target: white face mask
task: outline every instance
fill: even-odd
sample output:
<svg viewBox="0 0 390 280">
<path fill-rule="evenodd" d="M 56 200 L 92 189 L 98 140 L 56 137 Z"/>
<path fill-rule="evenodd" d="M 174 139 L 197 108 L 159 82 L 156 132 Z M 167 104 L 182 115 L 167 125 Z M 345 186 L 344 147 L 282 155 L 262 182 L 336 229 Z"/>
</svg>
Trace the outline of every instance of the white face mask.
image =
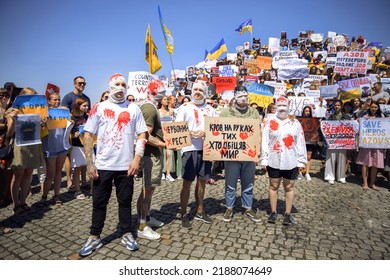
<svg viewBox="0 0 390 280">
<path fill-rule="evenodd" d="M 278 118 L 283 119 L 287 118 L 288 116 L 288 107 L 286 106 L 278 106 L 276 110 L 276 114 Z"/>
<path fill-rule="evenodd" d="M 241 107 L 244 107 L 248 105 L 248 96 L 239 96 L 241 97 L 237 97 L 236 100 L 237 105 Z"/>
</svg>

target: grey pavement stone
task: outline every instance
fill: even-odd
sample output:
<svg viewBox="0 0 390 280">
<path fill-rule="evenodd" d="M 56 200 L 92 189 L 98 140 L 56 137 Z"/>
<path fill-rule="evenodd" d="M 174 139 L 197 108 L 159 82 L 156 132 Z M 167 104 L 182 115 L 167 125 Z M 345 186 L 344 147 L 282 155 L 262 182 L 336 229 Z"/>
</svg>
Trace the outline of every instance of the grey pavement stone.
<svg viewBox="0 0 390 280">
<path fill-rule="evenodd" d="M 390 192 L 385 188 L 387 182 L 382 179 L 378 180 L 379 192 L 361 190 L 359 178 L 348 177 L 345 185 L 337 184 L 331 186 L 323 181 L 323 172 L 312 175 L 313 182 L 300 181 L 296 183 L 296 196 L 293 213 L 294 223 L 290 228 L 281 225 L 282 214 L 284 210 L 284 192 L 282 188 L 278 196 L 278 205 L 279 219 L 275 225 L 266 222 L 270 209 L 265 175 L 255 181 L 254 194 L 254 210 L 258 211 L 263 220 L 261 223 L 254 223 L 242 215 L 241 200 L 238 191 L 233 220 L 229 224 L 221 220 L 225 210 L 224 187 L 224 180 L 217 180 L 218 186 L 207 186 L 205 197 L 205 210 L 214 221 L 211 225 L 193 220 L 193 229 L 183 229 L 178 218 L 179 196 L 182 181 L 166 184 L 156 190 L 152 202 L 153 216 L 164 221 L 165 225 L 156 231 L 163 235 L 159 241 L 139 240 L 140 250 L 136 252 L 129 252 L 120 242 L 120 234 L 116 232 L 118 223 L 115 190 L 110 200 L 105 227 L 101 238 L 106 238 L 104 246 L 86 259 L 153 259 L 157 260 L 182 259 L 216 259 L 220 260 L 229 259 L 235 260 L 242 259 L 322 259 L 390 259 Z M 38 208 L 33 204 L 40 199 L 37 185 L 32 185 L 34 195 L 27 201 L 32 207 L 31 213 L 12 217 L 11 205 L 0 209 L 0 226 L 11 226 L 15 230 L 12 234 L 0 235 L 0 259 L 54 259 L 58 260 L 67 259 L 76 254 L 88 237 L 91 220 L 91 198 L 79 202 L 66 192 L 65 187 L 61 188 L 61 197 L 64 203 L 61 207 L 55 208 L 48 204 L 47 207 Z M 136 200 L 139 195 L 140 185 L 136 182 L 134 191 L 132 212 L 133 218 L 133 230 L 136 230 Z M 189 208 L 192 218 L 195 211 L 194 196 L 191 192 Z"/>
</svg>

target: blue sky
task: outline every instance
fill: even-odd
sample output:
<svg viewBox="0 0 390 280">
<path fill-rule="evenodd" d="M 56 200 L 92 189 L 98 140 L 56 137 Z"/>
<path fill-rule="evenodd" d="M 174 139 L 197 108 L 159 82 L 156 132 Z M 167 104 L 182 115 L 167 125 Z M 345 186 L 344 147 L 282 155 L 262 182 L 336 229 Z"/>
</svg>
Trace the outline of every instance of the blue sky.
<svg viewBox="0 0 390 280">
<path fill-rule="evenodd" d="M 240 34 L 234 30 L 246 19 L 253 18 L 253 37 L 260 38 L 263 44 L 268 42 L 268 37 L 279 37 L 281 31 L 286 31 L 289 39 L 296 37 L 299 31 L 310 30 L 326 35 L 328 31 L 347 34 L 351 37 L 361 34 L 369 41 L 381 41 L 385 47 L 390 45 L 390 36 L 388 18 L 390 2 L 381 0 L 363 1 L 359 0 L 351 1 L 330 0 L 324 1 L 260 1 L 256 0 L 236 1 L 226 0 L 222 1 L 200 0 L 195 1 L 163 0 L 156 1 L 152 0 L 135 1 L 115 0 L 110 1 L 96 0 L 77 1 L 73 0 L 62 1 L 48 0 L 1 0 L 0 5 L 0 37 L 2 41 L 0 51 L 0 86 L 10 80 L 20 87 L 31 86 L 43 95 L 48 82 L 58 85 L 61 90 L 61 97 L 73 90 L 73 77 L 81 75 L 86 78 L 87 84 L 85 92 L 94 104 L 107 86 L 108 78 L 114 73 L 119 72 L 127 77 L 129 71 L 148 71 L 148 66 L 145 60 L 145 37 L 148 23 L 151 27 L 151 35 L 158 48 L 158 54 L 163 66 L 157 75 L 169 75 L 172 68 L 159 23 L 157 6 L 160 5 L 164 22 L 173 36 L 175 48 L 172 58 L 175 69 L 184 69 L 203 60 L 205 49 L 211 50 L 223 37 L 230 52 L 234 52 L 236 47 L 251 39 L 250 33 Z"/>
</svg>

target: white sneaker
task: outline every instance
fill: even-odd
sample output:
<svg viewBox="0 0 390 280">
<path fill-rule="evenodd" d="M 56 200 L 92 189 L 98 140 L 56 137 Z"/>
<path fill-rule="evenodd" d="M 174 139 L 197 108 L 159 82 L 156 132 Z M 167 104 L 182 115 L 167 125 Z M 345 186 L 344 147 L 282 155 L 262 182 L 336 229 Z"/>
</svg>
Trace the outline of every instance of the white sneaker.
<svg viewBox="0 0 390 280">
<path fill-rule="evenodd" d="M 344 178 L 343 178 L 339 180 L 340 183 L 345 184 L 346 183 L 346 179 Z"/>
<path fill-rule="evenodd" d="M 307 173 L 305 176 L 305 177 L 307 181 L 311 181 L 312 180 L 310 174 Z"/>
<path fill-rule="evenodd" d="M 171 182 L 175 182 L 175 180 L 170 174 L 166 176 L 166 180 L 167 180 Z"/>
<path fill-rule="evenodd" d="M 302 173 L 299 173 L 297 178 L 298 180 L 302 180 L 303 176 Z"/>
<path fill-rule="evenodd" d="M 145 226 L 147 227 L 144 227 L 143 231 L 138 230 L 138 236 L 139 238 L 143 238 L 151 240 L 156 240 L 161 238 L 160 234 L 159 234 L 154 231 L 149 226 Z"/>
<path fill-rule="evenodd" d="M 164 222 L 158 220 L 151 216 L 150 217 L 149 221 L 146 222 L 146 224 L 150 227 L 154 228 L 161 227 L 164 225 Z"/>
<path fill-rule="evenodd" d="M 165 180 L 165 174 L 163 172 L 162 175 L 161 179 L 164 180 Z"/>
<path fill-rule="evenodd" d="M 333 185 L 335 183 L 334 180 L 328 180 L 329 184 Z"/>
</svg>

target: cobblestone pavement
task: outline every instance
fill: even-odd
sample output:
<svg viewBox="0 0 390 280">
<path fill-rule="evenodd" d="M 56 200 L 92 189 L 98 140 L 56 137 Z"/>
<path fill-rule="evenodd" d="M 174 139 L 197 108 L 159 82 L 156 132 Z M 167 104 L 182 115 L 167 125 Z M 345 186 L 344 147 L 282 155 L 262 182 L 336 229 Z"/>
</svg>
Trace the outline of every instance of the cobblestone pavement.
<svg viewBox="0 0 390 280">
<path fill-rule="evenodd" d="M 212 225 L 193 220 L 193 229 L 182 228 L 178 213 L 181 181 L 165 182 L 156 191 L 152 202 L 153 216 L 158 219 L 164 221 L 165 225 L 157 230 L 163 237 L 157 241 L 138 239 L 140 250 L 133 252 L 128 251 L 121 243 L 121 234 L 116 231 L 118 221 L 115 193 L 111 197 L 106 223 L 102 235 L 104 246 L 85 259 L 132 259 L 151 260 L 194 259 L 213 260 L 282 259 L 377 259 L 390 259 L 390 201 L 389 182 L 379 175 L 378 181 L 379 191 L 369 190 L 364 192 L 360 185 L 361 179 L 351 176 L 347 178 L 348 183 L 331 185 L 323 181 L 323 172 L 312 175 L 313 180 L 309 182 L 303 180 L 296 183 L 296 197 L 293 210 L 294 224 L 288 228 L 281 224 L 281 216 L 276 224 L 268 224 L 266 220 L 270 209 L 267 191 L 266 177 L 262 176 L 255 181 L 254 196 L 254 206 L 259 212 L 263 220 L 261 223 L 254 223 L 242 215 L 240 196 L 236 202 L 233 219 L 230 223 L 223 222 L 222 217 L 225 210 L 224 201 L 224 179 L 219 179 L 216 186 L 208 185 L 205 197 L 205 210 L 214 220 Z M 33 195 L 28 201 L 32 207 L 31 213 L 12 217 L 12 204 L 0 209 L 0 227 L 11 226 L 13 233 L 0 235 L 0 259 L 12 260 L 17 259 L 79 259 L 77 252 L 87 240 L 91 218 L 91 199 L 77 200 L 66 190 L 65 185 L 61 190 L 61 198 L 65 203 L 59 207 L 52 206 L 51 199 L 45 207 L 39 208 L 35 203 L 40 199 L 39 184 L 33 187 Z M 136 203 L 140 188 L 140 180 L 135 185 L 133 201 L 133 228 L 136 233 Z M 282 214 L 284 210 L 284 190 L 279 191 L 278 212 Z M 192 191 L 190 200 L 191 215 L 196 214 Z"/>
</svg>

